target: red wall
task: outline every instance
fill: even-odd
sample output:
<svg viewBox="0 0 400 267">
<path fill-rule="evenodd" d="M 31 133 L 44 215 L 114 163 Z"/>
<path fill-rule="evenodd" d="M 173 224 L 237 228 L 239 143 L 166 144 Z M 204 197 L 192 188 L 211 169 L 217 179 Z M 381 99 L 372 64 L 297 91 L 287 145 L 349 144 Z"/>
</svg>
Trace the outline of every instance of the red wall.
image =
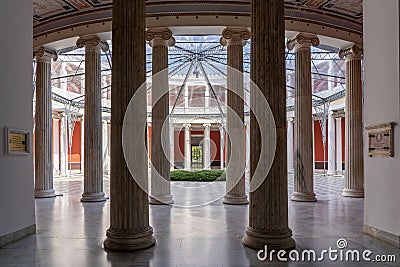
<svg viewBox="0 0 400 267">
<path fill-rule="evenodd" d="M 70 151 L 69 143 L 68 146 L 68 163 L 73 163 L 76 165 L 71 167 L 74 169 L 78 169 L 80 168 L 80 164 L 83 159 L 81 159 L 81 123 L 76 121 L 75 125 L 72 140 L 72 146 Z M 60 136 L 61 134 L 61 120 L 58 120 L 58 133 L 54 133 L 54 131 L 53 130 L 53 134 L 58 134 L 59 144 L 58 150 L 59 152 L 60 153 L 61 142 Z M 52 153 L 53 155 L 54 151 L 54 144 L 55 136 L 53 136 Z M 59 156 L 58 162 L 61 162 L 61 153 Z M 69 129 L 67 133 L 67 138 L 69 138 Z M 70 165 L 68 164 L 67 168 L 69 169 Z M 53 128 L 54 126 L 54 119 L 53 121 Z M 70 154 L 71 150 L 73 152 Z"/>
<path fill-rule="evenodd" d="M 314 121 L 314 140 L 315 158 L 315 162 L 323 162 L 324 160 L 323 146 L 322 139 L 322 134 L 320 125 L 319 121 Z M 326 143 L 325 160 L 325 162 L 327 162 L 328 156 L 328 143 Z M 327 137 L 328 130 L 326 127 L 326 135 Z"/>
<path fill-rule="evenodd" d="M 70 155 L 70 149 L 68 146 L 68 162 L 76 163 L 80 163 L 81 161 L 81 124 L 80 122 L 76 122 L 73 131 L 72 144 L 71 148 L 72 152 Z"/>
<path fill-rule="evenodd" d="M 174 149 L 175 153 L 174 154 L 175 162 L 183 162 L 184 160 L 184 131 L 181 131 L 177 132 L 176 130 L 175 135 Z"/>
<path fill-rule="evenodd" d="M 323 155 L 324 157 L 323 148 L 322 137 L 321 128 L 319 122 L 320 121 L 314 121 L 314 140 L 315 158 L 315 162 L 321 162 L 321 164 L 324 160 Z M 342 118 L 341 122 L 342 124 L 342 162 L 345 162 L 345 118 Z M 326 146 L 325 157 L 326 155 L 325 161 L 327 164 L 328 160 L 328 142 L 327 140 Z M 326 127 L 326 137 L 328 133 L 328 130 Z M 335 126 L 336 128 L 336 123 Z"/>
<path fill-rule="evenodd" d="M 218 131 L 212 131 L 210 132 L 211 146 L 211 155 L 215 155 L 215 157 L 210 159 L 212 160 L 210 161 L 220 161 L 221 157 L 220 156 L 220 132 Z M 212 145 L 213 141 L 215 144 L 215 146 Z"/>
</svg>

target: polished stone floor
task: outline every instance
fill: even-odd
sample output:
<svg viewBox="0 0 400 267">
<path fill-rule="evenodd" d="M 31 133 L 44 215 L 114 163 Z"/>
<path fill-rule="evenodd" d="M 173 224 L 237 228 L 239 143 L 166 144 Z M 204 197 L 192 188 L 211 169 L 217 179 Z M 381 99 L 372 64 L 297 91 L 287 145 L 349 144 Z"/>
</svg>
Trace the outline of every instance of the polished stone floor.
<svg viewBox="0 0 400 267">
<path fill-rule="evenodd" d="M 330 266 L 400 266 L 400 250 L 389 246 L 362 233 L 363 217 L 363 200 L 344 198 L 340 196 L 343 185 L 343 177 L 327 177 L 317 174 L 315 178 L 315 191 L 319 201 L 315 203 L 298 203 L 289 201 L 289 223 L 297 243 L 297 249 L 300 253 L 306 249 L 314 249 L 319 252 L 330 247 L 337 249 L 336 242 L 339 238 L 346 238 L 348 245 L 347 249 L 370 250 L 375 254 L 396 255 L 397 262 L 383 264 L 359 262 L 350 263 L 325 261 L 321 262 L 280 262 L 276 259 L 271 262 L 262 262 L 257 259 L 257 251 L 242 246 L 240 240 L 248 223 L 248 206 L 230 206 L 222 204 L 222 199 L 225 189 L 225 182 L 205 184 L 175 182 L 172 191 L 176 205 L 172 206 L 150 206 L 150 220 L 158 244 L 150 249 L 138 252 L 122 253 L 105 251 L 102 246 L 106 231 L 109 226 L 109 201 L 102 203 L 80 203 L 80 197 L 82 190 L 82 175 L 75 174 L 71 177 L 55 177 L 54 182 L 56 192 L 64 195 L 53 199 L 36 199 L 37 234 L 11 244 L 0 250 L 0 266 L 156 266 Z M 109 177 L 105 175 L 105 193 L 109 194 Z M 292 175 L 289 175 L 289 195 L 292 190 Z"/>
</svg>

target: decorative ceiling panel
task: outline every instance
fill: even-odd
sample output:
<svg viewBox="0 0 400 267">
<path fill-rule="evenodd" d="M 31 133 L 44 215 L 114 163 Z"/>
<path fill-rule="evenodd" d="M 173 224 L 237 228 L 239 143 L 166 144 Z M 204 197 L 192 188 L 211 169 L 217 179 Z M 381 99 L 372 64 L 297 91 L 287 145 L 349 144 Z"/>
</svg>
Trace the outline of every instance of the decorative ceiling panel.
<svg viewBox="0 0 400 267">
<path fill-rule="evenodd" d="M 79 11 L 79 9 L 75 8 L 75 6 L 65 1 L 59 0 L 39 0 L 33 2 L 33 17 L 34 21 L 42 21 L 50 19 L 59 16 L 71 13 L 74 13 Z"/>
</svg>

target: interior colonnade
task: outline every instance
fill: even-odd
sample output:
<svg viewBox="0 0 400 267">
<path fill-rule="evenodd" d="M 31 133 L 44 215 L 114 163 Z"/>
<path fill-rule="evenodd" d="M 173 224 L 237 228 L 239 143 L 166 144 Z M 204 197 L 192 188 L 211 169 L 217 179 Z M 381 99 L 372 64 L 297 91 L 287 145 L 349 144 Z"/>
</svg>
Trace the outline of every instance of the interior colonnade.
<svg viewBox="0 0 400 267">
<path fill-rule="evenodd" d="M 296 52 L 296 88 L 294 121 L 287 121 L 284 38 L 285 34 L 283 1 L 269 0 L 255 0 L 252 6 L 252 16 L 251 31 L 244 27 L 227 27 L 222 33 L 221 44 L 227 46 L 228 69 L 227 74 L 228 99 L 227 128 L 229 135 L 227 146 L 227 188 L 224 200 L 226 204 L 249 204 L 249 223 L 242 243 L 253 248 L 265 247 L 289 249 L 295 246 L 288 223 L 287 182 L 287 168 L 293 166 L 295 183 L 292 201 L 317 201 L 313 190 L 312 127 L 311 48 L 319 44 L 318 36 L 302 32 L 287 41 L 287 48 Z M 105 248 L 113 250 L 138 250 L 154 245 L 153 229 L 149 224 L 149 204 L 173 204 L 169 180 L 171 165 L 169 151 L 159 152 L 171 147 L 170 128 L 168 117 L 169 112 L 168 83 L 168 74 L 161 72 L 161 76 L 153 80 L 152 87 L 153 99 L 159 99 L 152 106 L 152 178 L 159 176 L 163 179 L 151 179 L 151 197 L 146 193 L 148 170 L 146 147 L 139 143 L 145 139 L 145 130 L 141 127 L 147 123 L 146 96 L 141 93 L 128 118 L 128 128 L 132 138 L 129 146 L 133 150 L 124 156 L 122 135 L 124 118 L 132 97 L 146 80 L 145 41 L 149 41 L 153 51 L 152 70 L 154 74 L 168 68 L 168 47 L 174 43 L 172 31 L 167 28 L 145 29 L 145 1 L 131 1 L 113 0 L 113 60 L 111 110 L 111 156 L 110 165 L 111 185 L 110 224 L 104 244 Z M 76 46 L 85 48 L 85 111 L 83 123 L 84 139 L 84 190 L 81 201 L 90 202 L 104 201 L 103 180 L 103 124 L 101 116 L 101 77 L 100 52 L 108 50 L 108 44 L 97 35 L 88 35 L 79 37 Z M 361 66 L 362 50 L 357 44 L 340 51 L 339 56 L 346 59 L 346 172 L 343 196 L 352 197 L 363 197 L 362 108 Z M 51 66 L 51 61 L 57 58 L 56 52 L 40 47 L 35 53 L 37 65 L 36 78 L 36 121 L 35 156 L 44 158 L 36 159 L 35 184 L 35 197 L 54 197 L 52 153 Z M 252 93 L 250 103 L 252 110 L 249 128 L 244 124 L 243 78 L 235 72 L 243 70 L 243 47 L 251 34 L 251 80 L 258 86 L 261 95 Z M 265 137 L 264 123 L 271 123 L 260 95 L 268 101 L 276 129 L 276 150 L 268 173 L 256 172 L 258 163 L 267 154 L 271 140 Z M 249 149 L 250 178 L 257 183 L 250 184 L 249 198 L 245 192 L 245 170 L 246 166 L 245 147 Z M 189 160 L 190 124 L 185 124 L 185 166 L 190 166 Z M 205 146 L 210 147 L 209 139 L 210 124 L 204 124 Z M 249 132 L 251 146 L 245 146 L 244 130 Z M 293 145 L 287 143 L 287 131 L 293 132 Z M 210 157 L 205 156 L 206 169 L 210 166 Z M 225 137 L 221 129 L 221 141 Z M 337 149 L 337 158 L 342 152 Z M 262 114 L 257 119 L 254 114 Z"/>
</svg>

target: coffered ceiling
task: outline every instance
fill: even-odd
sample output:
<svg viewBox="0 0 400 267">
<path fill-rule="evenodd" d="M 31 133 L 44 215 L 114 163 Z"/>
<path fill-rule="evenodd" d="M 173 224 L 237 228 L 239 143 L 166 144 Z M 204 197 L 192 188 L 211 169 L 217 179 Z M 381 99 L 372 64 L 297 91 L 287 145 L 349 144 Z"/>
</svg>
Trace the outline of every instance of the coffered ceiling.
<svg viewBox="0 0 400 267">
<path fill-rule="evenodd" d="M 54 31 L 61 30 L 78 25 L 82 25 L 102 21 L 111 21 L 112 7 L 112 0 L 33 0 L 33 13 L 34 35 L 35 37 Z M 343 30 L 362 35 L 362 17 L 363 15 L 362 0 L 285 0 L 285 15 L 288 20 L 292 20 L 323 25 L 328 25 Z M 189 0 L 146 0 L 146 12 L 148 18 L 177 17 L 194 16 L 195 18 L 206 15 L 223 16 L 231 15 L 238 17 L 250 17 L 250 0 L 215 0 L 211 1 Z"/>
</svg>

